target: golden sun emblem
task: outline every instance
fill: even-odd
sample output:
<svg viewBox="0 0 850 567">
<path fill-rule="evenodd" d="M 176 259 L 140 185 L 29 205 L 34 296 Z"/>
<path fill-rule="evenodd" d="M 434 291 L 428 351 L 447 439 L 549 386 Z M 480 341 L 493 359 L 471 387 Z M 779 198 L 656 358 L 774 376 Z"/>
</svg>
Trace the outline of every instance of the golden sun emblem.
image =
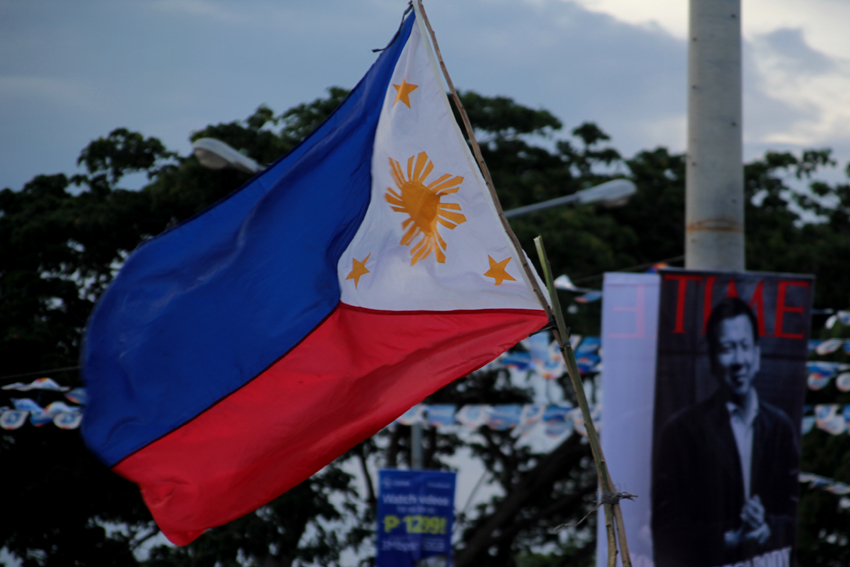
<svg viewBox="0 0 850 567">
<path fill-rule="evenodd" d="M 401 240 L 400 244 L 409 246 L 415 238 L 421 237 L 411 248 L 411 266 L 430 255 L 433 250 L 438 263 L 445 263 L 446 243 L 438 232 L 438 223 L 449 229 L 453 229 L 459 224 L 466 222 L 466 217 L 460 213 L 461 207 L 456 203 L 442 203 L 440 198 L 458 191 L 463 177 L 444 174 L 426 186 L 424 182 L 435 166 L 424 151 L 408 159 L 406 178 L 398 161 L 389 159 L 391 173 L 399 192 L 389 187 L 384 197 L 394 211 L 405 213 L 410 216 L 402 224 L 402 229 L 407 229 Z"/>
</svg>

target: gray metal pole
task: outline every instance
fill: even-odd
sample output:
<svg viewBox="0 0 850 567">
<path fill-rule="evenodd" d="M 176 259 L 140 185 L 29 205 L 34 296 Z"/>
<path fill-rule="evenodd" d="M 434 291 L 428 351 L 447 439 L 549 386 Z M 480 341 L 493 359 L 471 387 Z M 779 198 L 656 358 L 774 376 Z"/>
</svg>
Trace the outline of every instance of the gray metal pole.
<svg viewBox="0 0 850 567">
<path fill-rule="evenodd" d="M 416 470 L 423 470 L 423 458 L 422 435 L 422 426 L 421 422 L 416 422 L 411 427 L 411 469 Z"/>
<path fill-rule="evenodd" d="M 745 267 L 742 131 L 741 26 L 741 0 L 690 0 L 690 19 L 688 77 L 688 137 L 686 191 L 686 223 L 685 268 L 692 269 L 743 271 Z"/>
<path fill-rule="evenodd" d="M 625 205 L 628 199 L 638 191 L 633 181 L 625 179 L 616 179 L 593 187 L 581 190 L 573 194 L 509 210 L 504 212 L 505 218 L 512 218 L 541 210 L 572 203 L 583 204 L 591 204 L 598 203 L 608 207 L 613 207 Z"/>
</svg>

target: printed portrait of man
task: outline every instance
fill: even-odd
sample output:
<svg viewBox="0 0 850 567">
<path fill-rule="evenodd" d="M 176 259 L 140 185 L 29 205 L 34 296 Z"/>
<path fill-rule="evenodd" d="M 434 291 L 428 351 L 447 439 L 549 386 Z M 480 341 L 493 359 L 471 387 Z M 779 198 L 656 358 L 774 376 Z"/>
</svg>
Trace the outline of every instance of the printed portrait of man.
<svg viewBox="0 0 850 567">
<path fill-rule="evenodd" d="M 753 382 L 760 371 L 761 355 L 757 319 L 745 301 L 734 297 L 722 299 L 712 310 L 705 328 L 711 371 L 717 383 L 717 391 L 707 399 L 675 413 L 664 424 L 657 442 L 652 482 L 652 524 L 655 567 L 720 567 L 782 549 L 789 553 L 795 537 L 794 520 L 797 506 L 799 457 L 798 431 L 785 412 L 760 398 Z"/>
</svg>

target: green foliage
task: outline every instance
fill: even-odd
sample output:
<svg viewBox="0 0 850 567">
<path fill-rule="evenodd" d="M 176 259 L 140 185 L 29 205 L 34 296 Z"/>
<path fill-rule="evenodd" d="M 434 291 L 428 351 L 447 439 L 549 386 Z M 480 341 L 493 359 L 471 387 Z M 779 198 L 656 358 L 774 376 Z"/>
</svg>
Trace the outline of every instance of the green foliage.
<svg viewBox="0 0 850 567">
<path fill-rule="evenodd" d="M 472 91 L 458 93 L 467 112 L 470 122 L 477 131 L 487 132 L 505 139 L 514 139 L 521 135 L 548 135 L 562 127 L 561 122 L 553 115 L 545 110 L 534 110 L 516 103 L 513 99 L 504 96 L 486 97 Z M 480 140 L 483 144 L 486 140 Z"/>
<path fill-rule="evenodd" d="M 800 565 L 815 565 L 827 567 L 843 567 L 850 563 L 850 510 L 839 508 L 839 497 L 820 488 L 801 488 L 798 518 L 800 557 Z M 815 427 L 804 438 L 801 470 L 842 481 L 850 485 L 850 435 L 844 434 L 835 436 Z M 833 382 L 821 390 L 806 390 L 806 404 L 850 404 L 850 393 L 840 392 Z M 812 336 L 819 339 L 838 338 L 850 339 L 850 328 L 838 322 L 829 330 L 821 326 L 812 330 Z M 826 356 L 815 355 L 814 359 L 846 364 L 850 363 L 850 356 L 840 350 Z"/>
<path fill-rule="evenodd" d="M 176 156 L 155 139 L 119 128 L 86 146 L 79 158 L 85 174 L 38 176 L 17 191 L 0 191 L 0 357 L 5 375 L 76 364 L 83 328 L 96 299 L 137 244 L 191 217 L 242 186 L 250 177 L 235 170 L 205 170 L 193 156 Z M 505 210 L 573 193 L 620 176 L 634 180 L 639 190 L 626 207 L 612 209 L 596 206 L 554 208 L 514 219 L 512 225 L 525 249 L 533 251 L 532 238 L 543 235 L 556 274 L 568 273 L 578 285 L 600 288 L 602 273 L 683 255 L 685 158 L 658 147 L 623 159 L 599 125 L 584 123 L 562 136 L 560 121 L 546 110 L 528 108 L 506 97 L 488 97 L 469 91 L 461 94 Z M 6 509 L 34 511 L 0 526 L 0 544 L 29 565 L 137 564 L 133 552 L 158 533 L 135 488 L 99 464 L 85 450 L 77 432 L 27 426 L 0 434 L 0 458 L 8 464 Z M 506 433 L 483 429 L 474 437 L 425 431 L 425 466 L 447 469 L 450 457 L 464 451 L 480 461 L 503 493 L 461 514 L 457 565 L 522 566 L 590 563 L 594 552 L 594 517 L 565 537 L 553 535 L 552 527 L 580 519 L 592 506 L 595 478 L 587 447 L 576 435 L 549 453 L 537 453 Z M 188 547 L 154 546 L 147 563 L 152 566 L 336 564 L 343 552 L 359 549 L 373 534 L 375 490 L 370 472 L 376 465 L 394 467 L 410 458 L 409 427 L 394 426 L 349 451 L 338 462 L 256 512 L 209 532 Z M 819 169 L 835 165 L 828 150 L 808 150 L 800 154 L 772 153 L 746 166 L 748 264 L 751 269 L 817 274 L 816 306 L 850 308 L 847 259 L 850 255 L 850 185 L 813 182 Z M 292 149 L 343 102 L 348 91 L 333 86 L 326 96 L 278 114 L 262 105 L 247 120 L 212 125 L 192 134 L 192 139 L 216 137 L 268 165 Z M 809 565 L 848 565 L 848 515 L 837 509 L 834 495 L 813 491 L 802 496 L 800 527 L 801 558 Z M 431 395 L 429 403 L 524 403 L 531 393 L 498 372 L 478 372 Z M 850 441 L 815 431 L 804 440 L 804 468 L 812 472 L 850 482 Z M 565 292 L 561 302 L 574 307 L 566 318 L 576 333 L 599 333 L 599 303 L 577 306 Z M 138 192 L 120 188 L 124 176 L 145 171 L 150 182 Z M 64 384 L 81 385 L 75 373 L 55 375 Z M 569 397 L 573 394 L 565 378 L 550 383 Z M 353 470 L 358 472 L 366 493 L 354 490 Z M 821 399 L 810 392 L 810 404 Z"/>
<path fill-rule="evenodd" d="M 77 161 L 78 165 L 84 165 L 91 175 L 105 175 L 110 183 L 115 183 L 126 174 L 143 171 L 147 172 L 149 179 L 155 176 L 163 169 L 155 166 L 160 160 L 177 157 L 175 153 L 166 151 L 164 145 L 156 138 L 145 138 L 139 133 L 131 132 L 124 128 L 119 128 L 110 133 L 107 138 L 99 138 L 88 145 L 82 152 Z M 107 186 L 97 183 L 98 188 Z"/>
</svg>

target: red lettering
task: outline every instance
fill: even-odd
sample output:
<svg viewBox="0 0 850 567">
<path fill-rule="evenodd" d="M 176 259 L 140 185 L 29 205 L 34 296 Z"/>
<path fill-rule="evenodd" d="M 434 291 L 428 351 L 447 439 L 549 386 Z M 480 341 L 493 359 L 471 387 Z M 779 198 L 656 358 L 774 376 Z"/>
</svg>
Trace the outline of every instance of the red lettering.
<svg viewBox="0 0 850 567">
<path fill-rule="evenodd" d="M 644 290 L 645 286 L 641 285 L 635 286 L 636 296 L 636 300 L 635 305 L 631 307 L 627 306 L 613 306 L 612 312 L 635 312 L 635 332 L 631 333 L 609 333 L 608 336 L 614 338 L 643 338 L 645 327 L 645 297 Z"/>
<path fill-rule="evenodd" d="M 717 279 L 717 276 L 709 276 L 706 281 L 704 293 L 703 320 L 702 333 L 704 334 L 706 330 L 708 321 L 712 307 L 712 302 L 713 288 L 714 284 Z"/>
<path fill-rule="evenodd" d="M 763 289 L 764 280 L 760 280 L 757 285 L 750 300 L 749 305 L 752 308 L 755 303 L 755 310 L 757 315 L 759 336 L 766 336 L 766 328 L 764 312 Z"/>
<path fill-rule="evenodd" d="M 699 282 L 702 278 L 696 275 L 680 274 L 665 274 L 665 279 L 678 280 L 678 291 L 676 309 L 676 324 L 673 333 L 684 333 L 684 308 L 687 285 L 688 281 L 694 281 Z"/>
<path fill-rule="evenodd" d="M 739 297 L 736 285 L 734 279 L 730 279 L 729 283 L 728 283 L 726 296 L 727 298 L 731 297 L 735 297 L 735 298 Z"/>
<path fill-rule="evenodd" d="M 804 311 L 804 306 L 789 306 L 785 305 L 786 291 L 789 286 L 793 286 L 808 287 L 808 282 L 794 281 L 789 281 L 780 281 L 778 285 L 778 291 L 776 313 L 776 322 L 774 336 L 780 338 L 802 339 L 804 335 L 802 333 L 798 334 L 786 333 L 783 330 L 783 326 L 784 316 L 786 312 L 796 312 L 802 315 Z"/>
</svg>

